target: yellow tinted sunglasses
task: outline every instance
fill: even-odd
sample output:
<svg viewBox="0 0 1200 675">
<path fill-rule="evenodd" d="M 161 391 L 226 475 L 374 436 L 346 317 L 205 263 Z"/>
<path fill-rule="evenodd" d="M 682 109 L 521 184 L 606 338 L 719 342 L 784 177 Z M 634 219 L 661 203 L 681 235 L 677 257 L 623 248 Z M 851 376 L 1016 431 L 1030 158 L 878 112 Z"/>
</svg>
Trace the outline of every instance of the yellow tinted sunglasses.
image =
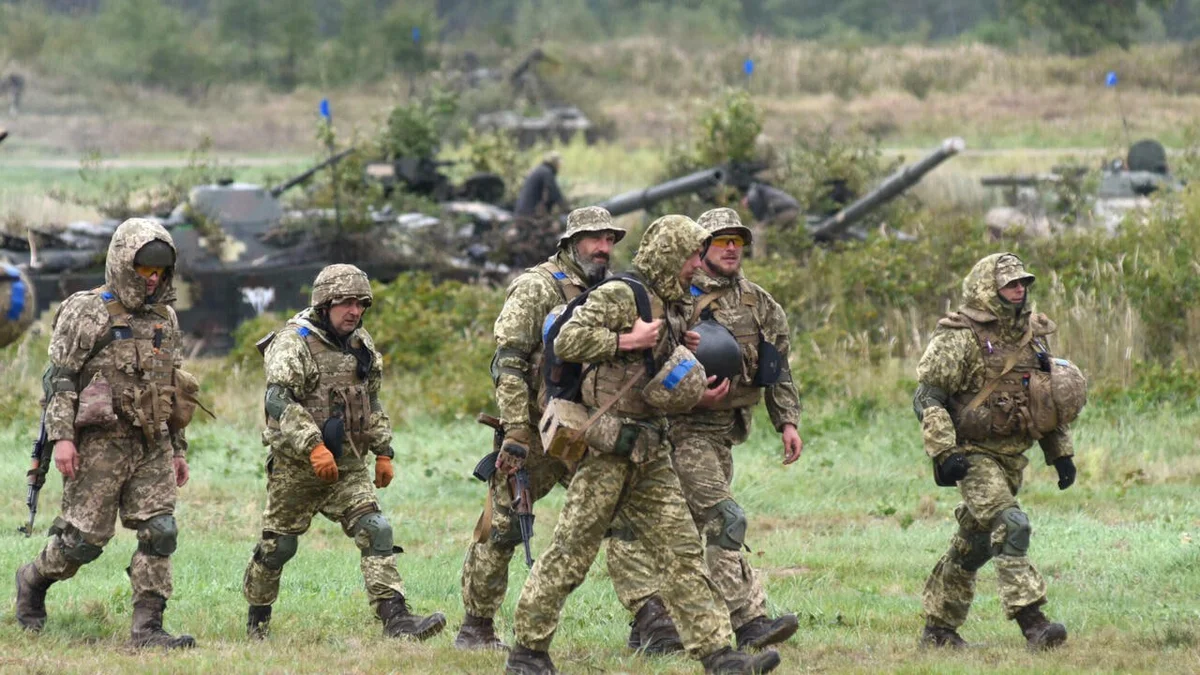
<svg viewBox="0 0 1200 675">
<path fill-rule="evenodd" d="M 137 274 L 142 277 L 148 279 L 157 274 L 160 279 L 165 273 L 166 267 L 152 266 L 138 265 L 134 267 Z"/>
<path fill-rule="evenodd" d="M 729 235 L 723 235 L 717 236 L 712 239 L 711 245 L 718 248 L 725 248 L 731 245 L 737 248 L 744 247 L 745 241 L 742 236 L 733 234 Z"/>
</svg>

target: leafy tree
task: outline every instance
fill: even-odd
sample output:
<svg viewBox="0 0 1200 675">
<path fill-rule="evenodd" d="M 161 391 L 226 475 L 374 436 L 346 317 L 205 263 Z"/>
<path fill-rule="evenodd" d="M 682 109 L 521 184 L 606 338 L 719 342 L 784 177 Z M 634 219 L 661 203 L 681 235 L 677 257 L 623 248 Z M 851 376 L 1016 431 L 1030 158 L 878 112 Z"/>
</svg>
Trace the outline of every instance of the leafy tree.
<svg viewBox="0 0 1200 675">
<path fill-rule="evenodd" d="M 1052 47 L 1072 55 L 1090 54 L 1107 46 L 1129 47 L 1134 36 L 1143 24 L 1137 12 L 1140 5 L 1159 10 L 1168 8 L 1173 0 L 1007 0 L 1008 7 L 1029 25 L 1047 31 L 1052 39 Z"/>
</svg>

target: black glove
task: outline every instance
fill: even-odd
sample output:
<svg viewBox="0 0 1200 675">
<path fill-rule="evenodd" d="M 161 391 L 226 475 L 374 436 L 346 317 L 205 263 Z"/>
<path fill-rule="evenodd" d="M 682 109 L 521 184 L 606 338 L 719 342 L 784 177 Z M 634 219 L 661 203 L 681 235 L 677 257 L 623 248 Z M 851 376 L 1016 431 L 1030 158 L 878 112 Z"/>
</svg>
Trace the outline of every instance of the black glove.
<svg viewBox="0 0 1200 675">
<path fill-rule="evenodd" d="M 954 452 L 941 461 L 938 467 L 938 471 L 941 481 L 938 485 L 953 485 L 967 476 L 969 466 L 968 461 L 964 454 L 958 452 Z"/>
<path fill-rule="evenodd" d="M 1053 463 L 1059 477 L 1058 486 L 1060 490 L 1064 490 L 1070 487 L 1075 481 L 1077 472 L 1071 456 L 1057 458 Z"/>
</svg>

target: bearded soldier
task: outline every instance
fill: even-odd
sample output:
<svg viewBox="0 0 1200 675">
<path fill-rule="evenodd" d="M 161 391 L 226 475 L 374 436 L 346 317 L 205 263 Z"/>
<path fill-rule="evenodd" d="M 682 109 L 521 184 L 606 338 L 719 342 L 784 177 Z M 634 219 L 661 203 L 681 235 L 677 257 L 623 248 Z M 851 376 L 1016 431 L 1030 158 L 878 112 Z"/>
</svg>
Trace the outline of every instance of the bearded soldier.
<svg viewBox="0 0 1200 675">
<path fill-rule="evenodd" d="M 665 413 L 684 410 L 723 393 L 721 387 L 706 394 L 706 376 L 685 344 L 695 345 L 698 336 L 686 337 L 686 283 L 699 264 L 708 233 L 685 216 L 666 216 L 655 221 L 646 231 L 632 266 L 646 293 L 640 297 L 632 283 L 610 282 L 595 288 L 563 323 L 553 343 L 558 359 L 591 366 L 583 370 L 581 398 L 595 425 L 583 428 L 588 447 L 568 488 L 566 503 L 555 528 L 549 549 L 538 559 L 522 591 L 515 615 L 516 644 L 508 656 L 507 673 L 555 673 L 548 651 L 565 599 L 583 580 L 616 513 L 622 513 L 637 538 L 646 545 L 664 582 L 662 593 L 668 609 L 677 620 L 684 646 L 710 672 L 768 672 L 780 663 L 775 651 L 753 656 L 731 650 L 729 618 L 704 565 L 702 548 L 670 463 Z"/>
<path fill-rule="evenodd" d="M 755 405 L 764 398 L 773 427 L 782 434 L 784 466 L 799 459 L 803 443 L 797 429 L 800 413 L 799 397 L 788 368 L 789 330 L 785 312 L 768 292 L 741 275 L 742 254 L 753 238 L 733 209 L 719 208 L 703 213 L 697 221 L 712 237 L 701 266 L 692 277 L 690 291 L 693 298 L 691 325 L 700 319 L 722 325 L 736 339 L 729 392 L 724 398 L 671 418 L 670 429 L 674 465 L 695 524 L 706 540 L 706 560 L 712 578 L 728 606 L 739 649 L 757 649 L 786 640 L 798 629 L 798 618 L 792 613 L 773 620 L 766 616 L 766 593 L 759 578 L 742 553 L 747 525 L 745 512 L 732 496 L 733 445 L 747 440 Z M 707 334 L 701 340 L 698 356 L 705 363 Z"/>
<path fill-rule="evenodd" d="M 310 306 L 291 319 L 282 330 L 264 339 L 267 389 L 264 397 L 267 426 L 262 440 L 270 449 L 267 465 L 267 503 L 263 516 L 263 532 L 245 572 L 243 594 L 248 603 L 248 635 L 259 640 L 268 635 L 272 604 L 276 601 L 283 566 L 297 551 L 298 541 L 317 512 L 338 523 L 361 551 L 360 568 L 369 598 L 386 636 L 426 639 L 442 630 L 446 620 L 440 612 L 427 617 L 410 614 L 396 563 L 392 529 L 379 507 L 373 488 L 386 488 L 394 477 L 390 421 L 378 398 L 382 378 L 381 357 L 360 321 L 373 298 L 368 276 L 354 265 L 338 264 L 325 267 L 314 280 Z M 374 481 L 368 473 L 366 454 L 374 454 Z"/>
<path fill-rule="evenodd" d="M 558 483 L 567 484 L 570 470 L 562 460 L 544 454 L 535 426 L 542 412 L 539 397 L 541 378 L 542 334 L 546 318 L 555 307 L 576 298 L 583 290 L 607 277 L 612 248 L 625 236 L 625 230 L 614 224 L 608 211 L 600 207 L 583 207 L 569 213 L 567 231 L 559 238 L 557 254 L 516 278 L 509 286 L 505 303 L 493 327 L 498 349 L 492 363 L 492 375 L 505 435 L 496 464 L 498 471 L 489 478 L 489 504 L 476 529 L 475 540 L 469 548 L 462 568 L 462 594 L 465 612 L 464 622 L 454 643 L 459 649 L 507 648 L 495 635 L 494 617 L 506 595 L 509 565 L 515 549 L 522 541 L 506 477 L 523 465 L 528 473 L 532 499 L 539 500 Z M 623 556 L 610 550 L 608 565 L 614 572 L 621 568 Z M 623 578 L 618 571 L 612 575 L 616 585 Z"/>
<path fill-rule="evenodd" d="M 1059 646 L 1067 639 L 1065 626 L 1049 621 L 1040 608 L 1046 601 L 1046 583 L 1027 557 L 1031 532 L 1029 519 L 1016 500 L 1027 461 L 1023 453 L 1037 440 L 1048 463 L 1057 468 L 1059 489 L 1071 487 L 1076 475 L 1068 426 L 1083 406 L 1086 389 L 1082 374 L 1068 361 L 1051 358 L 1046 340 L 1056 327 L 1045 315 L 1032 312 L 1026 289 L 1035 280 L 1016 255 L 1004 253 L 987 256 L 977 263 L 963 282 L 964 305 L 940 321 L 918 366 L 918 384 L 913 407 L 922 424 L 923 444 L 934 465 L 934 478 L 939 485 L 959 487 L 964 501 L 954 510 L 959 527 L 946 554 L 936 563 L 924 589 L 925 624 L 922 645 L 960 647 L 967 645 L 956 630 L 964 623 L 973 598 L 977 569 L 994 559 L 1005 616 L 1017 622 L 1031 649 Z"/>
<path fill-rule="evenodd" d="M 46 621 L 45 596 L 51 584 L 73 577 L 82 566 L 97 559 L 113 535 L 118 515 L 123 526 L 136 531 L 138 543 L 127 572 L 133 589 L 132 645 L 186 648 L 196 645 L 191 635 L 172 636 L 161 627 L 165 605 L 172 593 L 171 555 L 177 547 L 177 526 L 173 514 L 177 491 L 189 478 L 184 430 L 188 420 L 174 413 L 182 401 L 176 390 L 181 376 L 181 335 L 174 309 L 172 284 L 176 253 L 172 238 L 162 226 L 148 219 L 129 219 L 117 228 L 108 247 L 104 287 L 74 294 L 62 304 L 54 320 L 49 352 L 50 363 L 44 378 L 46 438 L 53 444 L 53 462 L 64 477 L 62 512 L 50 529 L 50 540 L 35 560 L 17 570 L 17 622 L 27 630 L 40 631 Z"/>
</svg>

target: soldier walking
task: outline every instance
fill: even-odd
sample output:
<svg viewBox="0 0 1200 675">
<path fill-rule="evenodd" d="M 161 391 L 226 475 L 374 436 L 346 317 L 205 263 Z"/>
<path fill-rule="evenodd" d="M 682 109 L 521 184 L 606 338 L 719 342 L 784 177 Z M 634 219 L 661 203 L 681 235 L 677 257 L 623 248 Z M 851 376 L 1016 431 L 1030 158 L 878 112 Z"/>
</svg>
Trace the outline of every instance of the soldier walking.
<svg viewBox="0 0 1200 675">
<path fill-rule="evenodd" d="M 173 515 L 177 491 L 189 478 L 184 428 L 191 417 L 182 413 L 181 398 L 176 393 L 182 359 L 181 333 L 175 311 L 172 285 L 176 251 L 171 237 L 161 225 L 148 219 L 129 219 L 116 228 L 107 253 L 104 287 L 71 295 L 55 315 L 49 351 L 50 363 L 44 378 L 46 439 L 53 444 L 54 465 L 64 476 L 62 511 L 50 530 L 50 539 L 35 560 L 17 570 L 16 619 L 25 630 L 40 631 L 46 622 L 45 596 L 50 585 L 73 577 L 82 566 L 97 559 L 115 533 L 116 521 L 137 532 L 138 544 L 127 570 L 133 590 L 131 644 L 136 647 L 189 648 L 196 644 L 190 635 L 173 636 L 162 629 L 163 612 L 173 590 L 170 558 L 177 546 L 177 525 Z"/>
<path fill-rule="evenodd" d="M 933 647 L 963 647 L 967 644 L 957 631 L 966 619 L 974 594 L 977 571 L 991 559 L 995 562 L 1005 617 L 1016 621 L 1031 649 L 1057 647 L 1067 639 L 1064 625 L 1049 621 L 1040 608 L 1046 603 L 1046 583 L 1028 557 L 1032 527 L 1016 498 L 1028 460 L 1024 455 L 1035 439 L 1059 475 L 1058 488 L 1066 490 L 1077 477 L 1068 426 L 1083 407 L 1087 387 L 1082 375 L 1070 362 L 1050 356 L 1047 339 L 1057 328 L 1046 315 L 1033 312 L 1026 293 L 1035 279 L 1016 255 L 1003 252 L 980 259 L 963 282 L 964 305 L 940 321 L 919 364 L 914 409 L 921 422 L 924 447 L 933 464 L 937 485 L 958 486 L 963 500 L 954 511 L 959 528 L 925 584 L 923 604 L 926 620 L 921 643 Z"/>
<path fill-rule="evenodd" d="M 267 466 L 267 503 L 263 516 L 263 532 L 245 571 L 243 594 L 249 605 L 247 630 L 252 639 L 266 638 L 284 564 L 296 554 L 299 539 L 318 512 L 339 525 L 361 551 L 360 568 L 370 602 L 386 636 L 426 639 L 441 631 L 446 621 L 440 611 L 427 617 L 411 614 L 397 567 L 391 525 L 381 512 L 373 489 L 387 487 L 394 478 L 391 423 L 378 398 L 382 377 L 381 359 L 361 321 L 373 298 L 367 274 L 352 265 L 338 264 L 325 267 L 314 280 L 310 306 L 288 321 L 282 330 L 265 338 L 265 411 L 267 423 L 262 442 L 270 448 Z M 374 454 L 374 481 L 368 473 L 366 454 Z"/>
</svg>

